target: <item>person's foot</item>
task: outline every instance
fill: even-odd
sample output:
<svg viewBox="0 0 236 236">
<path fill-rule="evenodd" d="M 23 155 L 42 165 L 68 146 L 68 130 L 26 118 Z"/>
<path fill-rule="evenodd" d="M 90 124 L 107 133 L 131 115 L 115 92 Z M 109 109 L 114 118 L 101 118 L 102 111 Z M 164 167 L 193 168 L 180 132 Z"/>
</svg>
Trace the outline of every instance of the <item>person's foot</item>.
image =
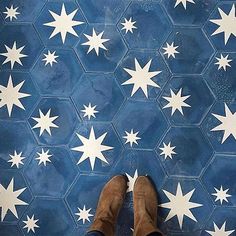
<svg viewBox="0 0 236 236">
<path fill-rule="evenodd" d="M 124 176 L 120 175 L 112 178 L 104 187 L 100 195 L 100 196 L 96 212 L 94 219 L 94 221 L 89 230 L 89 232 L 92 231 L 98 231 L 102 233 L 106 236 L 113 236 L 115 231 L 115 224 L 120 210 L 122 206 L 123 202 L 125 198 L 127 187 L 127 178 Z"/>
<path fill-rule="evenodd" d="M 134 186 L 133 194 L 134 210 L 134 236 L 145 236 L 149 234 L 154 233 L 156 232 L 161 234 L 161 233 L 157 228 L 157 207 L 158 203 L 157 198 L 157 194 L 154 187 L 148 177 L 143 176 L 139 176 L 136 180 Z"/>
</svg>

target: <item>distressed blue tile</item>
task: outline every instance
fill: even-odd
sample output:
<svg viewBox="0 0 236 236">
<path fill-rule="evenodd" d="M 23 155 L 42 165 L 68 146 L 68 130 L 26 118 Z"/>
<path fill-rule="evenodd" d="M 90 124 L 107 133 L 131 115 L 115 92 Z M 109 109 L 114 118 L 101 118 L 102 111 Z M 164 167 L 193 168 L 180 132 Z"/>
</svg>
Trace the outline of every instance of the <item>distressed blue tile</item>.
<svg viewBox="0 0 236 236">
<path fill-rule="evenodd" d="M 22 236 L 23 234 L 23 232 L 22 234 L 16 225 L 1 225 L 0 228 L 0 234 L 3 236 L 13 235 L 18 236 Z"/>
</svg>

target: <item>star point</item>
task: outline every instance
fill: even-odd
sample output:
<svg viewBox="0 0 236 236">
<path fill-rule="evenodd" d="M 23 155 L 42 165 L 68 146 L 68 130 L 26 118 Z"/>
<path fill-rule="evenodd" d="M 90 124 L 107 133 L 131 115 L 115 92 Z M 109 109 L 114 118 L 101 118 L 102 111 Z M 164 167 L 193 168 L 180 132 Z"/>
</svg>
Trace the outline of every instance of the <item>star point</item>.
<svg viewBox="0 0 236 236">
<path fill-rule="evenodd" d="M 74 214 L 80 217 L 78 219 L 77 221 L 83 220 L 82 221 L 84 225 L 86 221 L 90 222 L 90 218 L 88 218 L 93 216 L 94 215 L 90 213 L 91 209 L 92 208 L 86 209 L 85 205 L 84 204 L 83 209 L 78 208 L 79 212 Z"/>
<path fill-rule="evenodd" d="M 210 231 L 206 230 L 206 232 L 212 236 L 228 236 L 232 234 L 235 230 L 232 230 L 226 231 L 226 220 L 222 225 L 220 229 L 218 226 L 214 223 L 216 222 L 213 222 L 214 226 L 214 231 Z"/>
<path fill-rule="evenodd" d="M 58 128 L 60 127 L 52 122 L 58 118 L 58 116 L 56 116 L 50 117 L 51 109 L 48 110 L 45 116 L 42 111 L 39 108 L 39 117 L 33 117 L 31 118 L 37 122 L 37 124 L 31 129 L 40 128 L 40 132 L 39 136 L 41 136 L 45 130 L 51 137 L 51 129 L 49 128 Z"/>
<path fill-rule="evenodd" d="M 61 35 L 61 39 L 64 45 L 68 33 L 78 37 L 78 35 L 76 32 L 73 27 L 78 26 L 82 24 L 84 24 L 84 22 L 80 21 L 73 20 L 73 19 L 76 14 L 78 10 L 78 9 L 75 10 L 69 14 L 67 14 L 66 9 L 64 4 L 63 2 L 60 15 L 52 11 L 49 11 L 54 20 L 54 21 L 46 23 L 44 23 L 44 25 L 49 27 L 53 27 L 54 29 L 49 38 L 50 39 L 59 34 Z"/>
<path fill-rule="evenodd" d="M 135 130 L 131 129 L 130 133 L 126 131 L 125 130 L 126 136 L 123 136 L 124 140 L 125 138 L 126 140 L 125 144 L 130 143 L 131 148 L 133 144 L 133 143 L 137 145 L 138 145 L 137 139 L 138 140 L 142 139 L 141 138 L 137 136 L 139 132 L 140 131 L 138 131 L 134 133 L 134 131 Z"/>
<path fill-rule="evenodd" d="M 156 76 L 162 72 L 163 71 L 152 71 L 154 72 L 149 71 L 151 65 L 152 59 L 149 60 L 146 65 L 142 68 L 139 63 L 137 59 L 135 57 L 135 70 L 133 70 L 126 68 L 122 68 L 132 77 L 121 84 L 124 85 L 128 85 L 133 84 L 133 88 L 131 93 L 131 97 L 140 89 L 141 89 L 146 97 L 147 99 L 148 97 L 148 86 L 157 87 L 155 88 L 160 88 L 160 86 L 151 79 Z"/>
<path fill-rule="evenodd" d="M 93 49 L 95 51 L 97 56 L 99 56 L 99 50 L 100 48 L 106 50 L 108 50 L 103 44 L 111 39 L 103 39 L 102 37 L 104 33 L 104 31 L 103 31 L 98 34 L 96 32 L 94 28 L 93 27 L 93 31 L 91 36 L 86 34 L 83 35 L 89 40 L 87 42 L 80 44 L 83 45 L 89 46 L 89 48 L 87 52 L 88 55 Z"/>
<path fill-rule="evenodd" d="M 182 5 L 186 11 L 187 7 L 187 2 L 194 4 L 195 4 L 194 0 L 176 0 L 176 2 L 174 8 L 178 6 L 179 4 L 183 4 Z"/>
<path fill-rule="evenodd" d="M 88 105 L 89 106 L 83 105 L 84 107 L 84 109 L 80 111 L 84 113 L 83 117 L 88 117 L 88 120 L 90 120 L 92 116 L 93 117 L 96 118 L 95 113 L 99 113 L 98 112 L 96 109 L 95 111 L 96 105 L 92 106 L 90 102 Z"/>
<path fill-rule="evenodd" d="M 123 26 L 124 27 L 120 30 L 125 30 L 126 35 L 129 31 L 130 32 L 133 33 L 133 29 L 137 29 L 138 28 L 134 25 L 136 22 L 137 21 L 132 21 L 132 17 L 130 17 L 128 21 L 125 17 L 125 20 L 124 18 L 125 22 L 121 23 Z"/>
<path fill-rule="evenodd" d="M 49 158 L 53 156 L 51 154 L 47 154 L 49 153 L 49 149 L 45 152 L 43 148 L 42 147 L 41 153 L 37 152 L 38 156 L 38 157 L 34 159 L 39 160 L 38 166 L 39 165 L 40 165 L 42 162 L 44 166 L 46 166 L 48 161 L 50 164 L 51 160 Z"/>
<path fill-rule="evenodd" d="M 3 65 L 9 62 L 10 62 L 11 68 L 12 70 L 15 64 L 16 63 L 22 66 L 23 66 L 22 61 L 21 63 L 21 58 L 24 58 L 29 56 L 21 53 L 25 46 L 23 46 L 19 48 L 17 48 L 17 44 L 15 40 L 12 47 L 13 48 L 11 48 L 6 45 L 4 45 L 6 50 L 6 52 L 0 54 L 1 55 L 7 58 L 5 60 L 2 64 Z"/>
<path fill-rule="evenodd" d="M 39 226 L 37 224 L 38 220 L 39 221 L 38 219 L 34 219 L 34 213 L 31 218 L 27 215 L 27 220 L 26 220 L 22 222 L 26 224 L 24 225 L 26 226 L 22 227 L 27 229 L 27 233 L 29 233 L 31 230 L 34 234 L 35 232 L 35 228 L 39 228 Z"/>
<path fill-rule="evenodd" d="M 224 131 L 224 133 L 221 144 L 222 144 L 232 135 L 235 140 L 236 140 L 236 112 L 234 113 L 232 113 L 226 103 L 225 104 L 225 116 L 223 116 L 216 114 L 212 113 L 213 116 L 218 119 L 221 123 L 221 124 L 217 126 L 210 130 L 213 131 Z"/>
<path fill-rule="evenodd" d="M 25 164 L 21 161 L 26 158 L 21 156 L 22 154 L 22 153 L 21 151 L 18 155 L 15 149 L 14 154 L 15 155 L 10 155 L 12 154 L 8 155 L 12 158 L 11 159 L 7 161 L 12 163 L 11 166 L 11 167 L 16 166 L 18 169 L 19 167 L 20 164 L 23 165 Z"/>
<path fill-rule="evenodd" d="M 58 63 L 56 59 L 57 58 L 60 56 L 55 55 L 56 51 L 55 51 L 51 53 L 49 49 L 47 54 L 44 54 L 45 58 L 42 59 L 42 61 L 45 61 L 45 65 L 46 67 L 49 63 L 52 68 L 53 64 L 54 63 Z"/>
<path fill-rule="evenodd" d="M 21 14 L 18 12 L 17 13 L 18 7 L 16 7 L 14 8 L 12 4 L 10 8 L 6 7 L 5 9 L 7 10 L 4 12 L 3 12 L 6 16 L 5 15 L 5 19 L 8 19 L 8 17 L 11 22 L 12 20 L 14 19 L 12 18 L 17 19 L 17 15 Z"/>
<path fill-rule="evenodd" d="M 220 201 L 220 202 L 222 206 L 223 201 L 229 202 L 228 201 L 228 199 L 226 199 L 230 197 L 233 196 L 226 193 L 230 190 L 228 189 L 223 190 L 223 186 L 221 185 L 220 189 L 214 188 L 216 192 L 211 194 L 214 196 L 216 196 L 215 202 Z"/>
<path fill-rule="evenodd" d="M 132 176 L 134 177 L 130 176 L 127 172 L 126 175 L 128 179 L 128 183 L 126 184 L 128 185 L 127 194 L 129 192 L 133 192 L 135 182 L 138 177 L 138 172 L 136 168 L 134 175 Z"/>
<path fill-rule="evenodd" d="M 108 165 L 108 162 L 102 152 L 105 151 L 113 149 L 115 147 L 113 147 L 101 144 L 105 138 L 107 134 L 107 132 L 103 133 L 100 137 L 96 138 L 95 135 L 94 129 L 95 128 L 91 127 L 89 138 L 87 138 L 77 133 L 77 137 L 79 138 L 83 145 L 72 148 L 71 150 L 83 153 L 78 162 L 77 165 L 81 163 L 87 159 L 89 159 L 92 171 L 94 169 L 96 158 L 100 159 L 101 161 L 107 163 Z"/>
<path fill-rule="evenodd" d="M 174 46 L 174 42 L 173 42 L 170 44 L 166 43 L 166 47 L 163 47 L 163 50 L 165 50 L 164 55 L 168 54 L 167 55 L 168 59 L 171 57 L 175 58 L 175 54 L 176 54 L 180 53 L 176 50 L 179 46 Z"/>
<path fill-rule="evenodd" d="M 215 64 L 216 65 L 218 65 L 218 69 L 219 71 L 222 67 L 224 70 L 225 72 L 227 69 L 227 67 L 231 67 L 232 66 L 228 63 L 232 61 L 231 59 L 228 59 L 229 55 L 227 55 L 224 57 L 221 53 L 220 58 L 216 57 L 217 61 Z"/>
<path fill-rule="evenodd" d="M 163 141 L 163 147 L 158 148 L 162 151 L 160 154 L 160 155 L 164 155 L 165 160 L 166 159 L 168 158 L 172 159 L 172 154 L 175 155 L 173 154 L 178 154 L 173 150 L 177 147 L 173 146 L 171 146 L 171 142 L 167 143 L 169 144 L 167 146 Z"/>
</svg>

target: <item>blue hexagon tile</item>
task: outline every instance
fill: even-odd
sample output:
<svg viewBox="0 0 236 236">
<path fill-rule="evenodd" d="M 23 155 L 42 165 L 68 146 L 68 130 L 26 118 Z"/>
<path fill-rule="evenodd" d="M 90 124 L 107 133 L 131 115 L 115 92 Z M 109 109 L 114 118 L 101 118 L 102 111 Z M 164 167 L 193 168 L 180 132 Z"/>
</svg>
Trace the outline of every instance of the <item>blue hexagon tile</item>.
<svg viewBox="0 0 236 236">
<path fill-rule="evenodd" d="M 236 162 L 236 0 L 231 0 L 48 0 L 0 0 L 0 236 L 18 235 L 63 236 L 84 235 L 93 221 L 100 193 L 106 182 L 116 174 L 127 175 L 127 194 L 117 222 L 116 236 L 132 236 L 134 227 L 133 190 L 135 181 L 139 175 L 151 176 L 158 195 L 158 226 L 167 236 L 230 236 L 236 234 L 236 186 L 235 182 Z"/>
</svg>

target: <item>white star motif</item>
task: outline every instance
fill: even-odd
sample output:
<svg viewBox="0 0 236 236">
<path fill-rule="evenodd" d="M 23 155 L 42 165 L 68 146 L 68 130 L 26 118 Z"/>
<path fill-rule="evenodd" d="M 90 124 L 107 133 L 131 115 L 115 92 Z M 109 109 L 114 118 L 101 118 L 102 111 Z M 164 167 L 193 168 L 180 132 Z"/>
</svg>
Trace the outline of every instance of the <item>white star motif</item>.
<svg viewBox="0 0 236 236">
<path fill-rule="evenodd" d="M 34 219 L 34 215 L 32 215 L 31 219 L 27 214 L 27 220 L 22 222 L 26 224 L 25 225 L 23 228 L 27 228 L 27 232 L 28 234 L 31 230 L 34 234 L 35 232 L 35 228 L 39 228 L 40 227 L 36 224 L 39 220 L 38 219 Z"/>
<path fill-rule="evenodd" d="M 179 46 L 174 46 L 174 42 L 173 42 L 170 44 L 166 43 L 166 47 L 163 47 L 163 50 L 165 50 L 164 55 L 167 54 L 167 56 L 169 59 L 172 55 L 173 58 L 175 58 L 175 54 L 176 54 L 180 53 L 176 50 Z"/>
<path fill-rule="evenodd" d="M 53 64 L 53 63 L 57 63 L 56 57 L 57 58 L 60 56 L 55 55 L 56 51 L 55 51 L 51 53 L 48 49 L 48 54 L 44 54 L 45 58 L 41 60 L 44 61 L 45 61 L 45 66 L 48 64 L 50 64 L 51 68 Z"/>
<path fill-rule="evenodd" d="M 138 173 L 137 169 L 136 169 L 133 177 L 126 173 L 127 179 L 128 177 L 128 184 L 127 182 L 128 187 L 127 192 L 132 192 L 133 191 L 135 182 L 138 177 Z"/>
<path fill-rule="evenodd" d="M 219 114 L 213 114 L 212 112 L 212 115 L 218 119 L 221 123 L 221 124 L 210 130 L 213 131 L 224 131 L 224 136 L 223 134 L 222 143 L 221 141 L 222 145 L 231 134 L 234 138 L 236 141 L 236 112 L 234 113 L 232 113 L 226 103 L 225 105 L 225 116 L 217 115 Z"/>
<path fill-rule="evenodd" d="M 97 158 L 104 162 L 108 164 L 108 163 L 106 159 L 102 153 L 104 151 L 110 150 L 114 148 L 114 147 L 103 145 L 102 143 L 105 138 L 107 134 L 107 132 L 103 134 L 99 137 L 96 139 L 93 127 L 91 127 L 90 133 L 88 139 L 77 133 L 77 135 L 80 140 L 83 144 L 82 146 L 75 147 L 70 150 L 72 150 L 80 152 L 83 152 L 82 157 L 81 155 L 80 159 L 77 164 L 79 164 L 87 159 L 89 159 L 92 170 L 94 169 L 96 158 Z"/>
<path fill-rule="evenodd" d="M 51 137 L 51 127 L 54 128 L 60 128 L 55 124 L 52 122 L 58 118 L 58 116 L 56 116 L 50 117 L 51 109 L 49 109 L 45 116 L 39 108 L 39 118 L 31 117 L 38 123 L 31 129 L 40 128 L 40 135 L 38 136 L 41 136 L 44 131 L 45 130 Z"/>
<path fill-rule="evenodd" d="M 183 194 L 182 190 L 181 185 L 182 184 L 178 183 L 176 193 L 176 195 L 173 194 L 165 190 L 163 190 L 163 191 L 170 201 L 171 202 L 165 203 L 160 205 L 161 207 L 170 209 L 169 213 L 165 220 L 165 222 L 171 219 L 175 216 L 177 216 L 180 228 L 182 229 L 184 216 L 186 216 L 196 222 L 197 222 L 196 218 L 195 218 L 190 209 L 191 209 L 203 206 L 202 204 L 194 203 L 195 202 L 190 202 L 190 200 L 195 190 L 195 189 L 192 190 L 184 195 Z"/>
<path fill-rule="evenodd" d="M 34 159 L 39 160 L 38 166 L 39 165 L 40 165 L 42 162 L 45 167 L 47 164 L 47 162 L 51 162 L 52 161 L 48 158 L 52 156 L 52 155 L 48 154 L 49 152 L 49 150 L 46 151 L 46 153 L 42 147 L 41 153 L 37 152 L 38 156 L 38 157 Z"/>
<path fill-rule="evenodd" d="M 182 88 L 180 88 L 178 92 L 175 94 L 170 88 L 171 96 L 169 97 L 162 97 L 169 102 L 168 104 L 163 107 L 163 108 L 167 108 L 171 107 L 172 108 L 171 117 L 175 112 L 177 110 L 184 116 L 182 107 L 191 107 L 190 105 L 183 101 L 185 101 L 188 97 L 189 99 L 190 95 L 184 96 L 182 96 Z"/>
<path fill-rule="evenodd" d="M 138 145 L 137 139 L 138 140 L 142 139 L 141 138 L 137 136 L 139 132 L 134 133 L 133 129 L 131 129 L 130 133 L 126 131 L 125 130 L 126 136 L 124 136 L 122 137 L 126 139 L 125 145 L 126 143 L 130 143 L 131 148 L 133 144 L 134 143 Z"/>
<path fill-rule="evenodd" d="M 84 105 L 83 105 L 85 109 L 80 111 L 83 112 L 84 112 L 84 116 L 82 117 L 86 117 L 87 116 L 90 121 L 91 116 L 92 117 L 96 118 L 95 113 L 99 113 L 97 112 L 99 111 L 95 110 L 96 106 L 97 105 L 91 106 L 91 103 L 89 103 L 88 106 Z"/>
<path fill-rule="evenodd" d="M 220 189 L 214 188 L 216 192 L 217 193 L 212 193 L 213 196 L 216 196 L 215 202 L 217 202 L 219 200 L 222 205 L 223 201 L 229 202 L 228 201 L 228 199 L 226 198 L 233 196 L 226 193 L 230 190 L 228 189 L 223 190 L 223 188 L 221 185 Z"/>
<path fill-rule="evenodd" d="M 86 210 L 86 208 L 84 204 L 83 209 L 78 208 L 79 212 L 74 214 L 80 217 L 78 219 L 77 221 L 83 220 L 82 221 L 84 225 L 86 220 L 87 221 L 90 222 L 89 216 L 90 217 L 94 215 L 90 214 L 91 208 Z"/>
<path fill-rule="evenodd" d="M 194 0 L 176 0 L 175 6 L 173 7 L 175 7 L 182 3 L 182 4 L 186 11 L 187 6 L 187 2 L 195 4 Z"/>
<path fill-rule="evenodd" d="M 12 110 L 14 105 L 24 110 L 26 110 L 25 109 L 20 100 L 21 99 L 32 95 L 25 93 L 23 93 L 19 92 L 25 81 L 23 81 L 18 84 L 14 87 L 11 76 L 10 74 L 7 86 L 5 87 L 2 85 L 0 85 L 0 108 L 4 107 L 6 105 L 8 112 L 9 117 L 11 117 Z"/>
<path fill-rule="evenodd" d="M 129 68 L 124 68 L 125 71 L 130 75 L 131 75 L 131 78 L 124 82 L 122 85 L 126 85 L 133 84 L 133 88 L 132 90 L 131 97 L 137 92 L 139 88 L 141 89 L 147 98 L 148 98 L 148 89 L 147 91 L 148 85 L 151 86 L 158 88 L 160 88 L 160 86 L 150 79 L 161 73 L 163 71 L 155 71 L 151 72 L 149 71 L 152 60 L 152 59 L 148 61 L 146 65 L 142 68 L 139 63 L 137 59 L 135 57 L 135 70 L 127 69 Z"/>
<path fill-rule="evenodd" d="M 232 234 L 235 230 L 226 231 L 226 220 L 221 227 L 222 228 L 218 228 L 218 227 L 213 221 L 214 225 L 214 231 L 207 231 L 206 229 L 206 232 L 212 236 L 228 236 Z"/>
<path fill-rule="evenodd" d="M 18 216 L 16 208 L 17 205 L 27 205 L 29 204 L 23 201 L 18 198 L 21 193 L 25 191 L 26 188 L 19 189 L 15 191 L 14 190 L 14 178 L 12 178 L 7 188 L 5 189 L 0 183 L 0 199 L 1 217 L 1 221 L 3 221 L 5 217 L 8 212 L 9 209 L 17 219 L 18 217 Z"/>
<path fill-rule="evenodd" d="M 98 57 L 99 55 L 99 49 L 101 48 L 105 50 L 107 50 L 107 48 L 102 44 L 104 43 L 110 40 L 111 39 L 103 39 L 102 37 L 104 33 L 104 31 L 103 31 L 97 35 L 95 29 L 93 28 L 92 36 L 85 34 L 84 33 L 85 37 L 89 40 L 86 42 L 81 44 L 81 45 L 85 45 L 89 46 L 89 48 L 87 52 L 87 54 L 91 52 L 92 50 L 96 50 L 95 51 Z"/>
<path fill-rule="evenodd" d="M 17 11 L 18 7 L 14 8 L 12 4 L 10 8 L 6 7 L 6 11 L 2 13 L 6 14 L 6 15 L 5 19 L 9 18 L 11 22 L 13 19 L 13 18 L 17 19 L 17 15 L 21 14 L 18 12 Z"/>
<path fill-rule="evenodd" d="M 49 11 L 52 16 L 54 19 L 54 21 L 46 23 L 44 23 L 45 26 L 54 27 L 54 29 L 49 38 L 51 39 L 53 37 L 58 34 L 60 33 L 63 44 L 64 44 L 66 39 L 67 33 L 69 33 L 77 37 L 78 37 L 78 35 L 73 28 L 74 27 L 82 24 L 85 22 L 77 21 L 73 20 L 73 19 L 76 14 L 78 10 L 78 9 L 75 10 L 69 14 L 67 14 L 64 3 L 62 6 L 60 15 L 56 14 L 55 12 Z"/>
<path fill-rule="evenodd" d="M 4 53 L 0 53 L 0 55 L 5 56 L 6 58 L 4 62 L 1 64 L 5 64 L 9 62 L 10 62 L 11 66 L 11 69 L 13 69 L 15 63 L 17 63 L 22 66 L 23 66 L 22 61 L 21 63 L 21 58 L 27 57 L 29 56 L 21 53 L 25 46 L 23 46 L 19 48 L 16 47 L 16 41 L 14 41 L 12 48 L 11 48 L 6 45 L 4 45 L 6 50 L 6 52 Z"/>
<path fill-rule="evenodd" d="M 172 154 L 178 154 L 174 151 L 175 147 L 176 146 L 171 146 L 171 142 L 167 143 L 169 144 L 167 146 L 163 141 L 163 147 L 159 148 L 159 149 L 163 151 L 159 154 L 162 155 L 164 155 L 164 157 L 166 160 L 169 156 L 170 159 L 172 159 Z"/>
<path fill-rule="evenodd" d="M 12 163 L 11 166 L 12 168 L 15 164 L 18 169 L 19 167 L 20 164 L 24 165 L 25 164 L 21 161 L 26 158 L 21 156 L 22 154 L 22 153 L 21 151 L 18 155 L 16 151 L 14 151 L 14 155 L 8 155 L 12 158 L 11 159 L 7 161 Z"/>
<path fill-rule="evenodd" d="M 129 32 L 133 33 L 133 29 L 137 29 L 138 28 L 134 25 L 136 22 L 137 21 L 132 21 L 132 17 L 131 16 L 129 20 L 125 19 L 127 18 L 123 19 L 126 21 L 123 23 L 121 23 L 123 26 L 122 30 L 125 30 L 127 35 L 128 31 Z"/>
<path fill-rule="evenodd" d="M 233 60 L 229 59 L 228 58 L 229 55 L 227 55 L 224 57 L 221 53 L 220 58 L 217 58 L 216 56 L 217 62 L 214 64 L 219 65 L 218 68 L 219 71 L 222 67 L 224 70 L 224 72 L 225 70 L 226 72 L 227 66 L 230 67 L 232 66 L 228 63 L 232 61 Z"/>
<path fill-rule="evenodd" d="M 224 41 L 225 45 L 226 45 L 231 35 L 231 34 L 235 36 L 236 36 L 236 24 L 235 9 L 235 5 L 233 4 L 228 16 L 222 9 L 218 8 L 219 14 L 220 12 L 221 19 L 217 19 L 209 20 L 213 23 L 219 26 L 217 30 L 216 29 L 214 33 L 212 33 L 212 36 L 217 34 L 224 33 Z"/>
</svg>

